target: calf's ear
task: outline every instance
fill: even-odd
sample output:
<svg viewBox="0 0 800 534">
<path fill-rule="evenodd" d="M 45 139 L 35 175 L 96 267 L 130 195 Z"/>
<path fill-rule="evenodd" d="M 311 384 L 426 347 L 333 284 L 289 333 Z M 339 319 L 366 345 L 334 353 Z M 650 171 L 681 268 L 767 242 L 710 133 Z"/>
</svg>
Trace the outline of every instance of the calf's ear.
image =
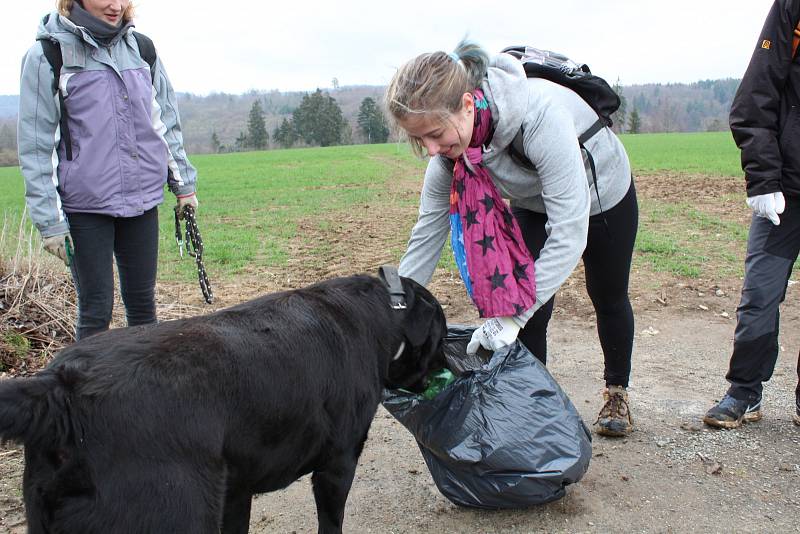
<svg viewBox="0 0 800 534">
<path fill-rule="evenodd" d="M 446 364 L 444 355 L 443 344 L 447 331 L 445 316 L 437 300 L 424 287 L 409 279 L 403 279 L 406 306 L 400 328 L 406 343 L 400 358 L 390 362 L 388 381 L 389 387 L 395 389 L 399 387 L 418 393 L 424 390 L 427 382 L 426 377 L 430 371 L 443 368 Z"/>
<path fill-rule="evenodd" d="M 404 278 L 403 283 L 406 296 L 407 307 L 403 324 L 404 336 L 413 347 L 421 347 L 427 343 L 433 345 L 429 347 L 432 351 L 439 345 L 446 333 L 446 324 L 444 314 L 440 305 L 430 292 L 413 280 Z"/>
</svg>

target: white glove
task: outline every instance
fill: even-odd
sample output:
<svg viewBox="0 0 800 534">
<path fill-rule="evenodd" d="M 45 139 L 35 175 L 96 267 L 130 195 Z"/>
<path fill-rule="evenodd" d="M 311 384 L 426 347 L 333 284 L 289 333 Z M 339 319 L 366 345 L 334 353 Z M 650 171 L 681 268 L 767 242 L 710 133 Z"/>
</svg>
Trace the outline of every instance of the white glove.
<svg viewBox="0 0 800 534">
<path fill-rule="evenodd" d="M 200 204 L 195 193 L 189 193 L 191 194 L 177 196 L 177 204 L 175 210 L 177 211 L 179 219 L 183 219 L 183 208 L 188 205 L 192 207 L 196 213 Z"/>
<path fill-rule="evenodd" d="M 71 256 L 74 250 L 74 246 L 70 233 L 46 237 L 43 237 L 43 246 L 45 250 L 59 258 L 64 262 L 66 266 L 70 266 Z M 67 242 L 69 242 L 70 252 L 69 256 L 67 253 Z"/>
<path fill-rule="evenodd" d="M 481 345 L 487 350 L 494 351 L 500 349 L 511 344 L 516 340 L 521 327 L 512 317 L 497 317 L 488 319 L 483 324 L 483 325 L 475 330 L 467 347 L 467 354 L 476 354 Z"/>
<path fill-rule="evenodd" d="M 780 224 L 779 214 L 782 214 L 785 208 L 785 200 L 782 192 L 776 192 L 774 193 L 763 194 L 747 198 L 746 202 L 755 215 L 769 219 L 776 226 Z"/>
</svg>

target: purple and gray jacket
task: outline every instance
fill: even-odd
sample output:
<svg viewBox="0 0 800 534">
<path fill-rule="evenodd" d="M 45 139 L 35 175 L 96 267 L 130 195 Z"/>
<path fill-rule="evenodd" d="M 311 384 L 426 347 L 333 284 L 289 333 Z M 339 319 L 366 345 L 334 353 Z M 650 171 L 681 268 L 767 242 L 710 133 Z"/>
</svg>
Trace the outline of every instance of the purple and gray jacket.
<svg viewBox="0 0 800 534">
<path fill-rule="evenodd" d="M 64 213 L 81 212 L 123 217 L 137 216 L 162 202 L 165 182 L 175 195 L 185 195 L 195 191 L 196 172 L 186 157 L 174 92 L 159 59 L 156 60 L 153 78 L 149 66 L 141 57 L 131 29 L 124 31 L 107 47 L 98 45 L 86 31 L 55 12 L 38 28 L 37 39 L 46 38 L 59 42 L 63 58 L 59 83 L 68 112 L 68 125 L 71 136 L 73 160 L 67 161 L 59 127 L 61 113 L 58 96 L 53 93 L 53 72 L 38 41 L 25 55 L 22 66 L 18 131 L 19 160 L 26 187 L 26 200 L 31 219 L 44 237 L 66 233 L 69 229 Z"/>
</svg>

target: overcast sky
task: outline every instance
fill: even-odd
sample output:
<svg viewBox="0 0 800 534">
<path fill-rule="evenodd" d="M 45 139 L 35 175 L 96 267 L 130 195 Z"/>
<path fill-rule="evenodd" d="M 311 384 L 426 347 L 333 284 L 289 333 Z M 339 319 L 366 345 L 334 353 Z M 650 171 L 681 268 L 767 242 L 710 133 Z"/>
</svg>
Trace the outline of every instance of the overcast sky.
<svg viewBox="0 0 800 534">
<path fill-rule="evenodd" d="M 212 92 L 242 93 L 251 89 L 289 91 L 331 87 L 334 76 L 341 85 L 386 85 L 397 67 L 420 52 L 451 49 L 466 34 L 492 52 L 510 44 L 529 44 L 563 53 L 590 66 L 594 73 L 621 84 L 684 82 L 742 76 L 772 0 L 484 0 L 480 1 L 356 0 L 333 1 L 305 0 L 239 0 L 228 3 L 203 0 L 137 0 L 136 29 L 152 37 L 176 90 L 204 94 Z M 20 59 L 34 41 L 38 21 L 55 6 L 55 0 L 5 0 L 3 29 L 0 33 L 0 94 L 18 94 Z"/>
</svg>

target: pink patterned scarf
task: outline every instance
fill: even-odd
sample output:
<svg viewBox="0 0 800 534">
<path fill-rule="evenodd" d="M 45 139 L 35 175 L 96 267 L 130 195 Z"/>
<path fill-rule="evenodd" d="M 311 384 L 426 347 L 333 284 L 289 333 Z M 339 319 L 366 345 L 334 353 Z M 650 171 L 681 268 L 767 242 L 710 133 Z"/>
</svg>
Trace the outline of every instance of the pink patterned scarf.
<svg viewBox="0 0 800 534">
<path fill-rule="evenodd" d="M 450 201 L 451 242 L 456 262 L 468 293 L 477 307 L 481 317 L 494 317 L 516 315 L 533 306 L 535 301 L 534 261 L 524 242 L 518 223 L 497 190 L 488 172 L 482 165 L 482 147 L 491 136 L 491 112 L 484 95 L 479 88 L 474 91 L 475 111 L 473 134 L 466 152 L 455 162 Z"/>
</svg>

